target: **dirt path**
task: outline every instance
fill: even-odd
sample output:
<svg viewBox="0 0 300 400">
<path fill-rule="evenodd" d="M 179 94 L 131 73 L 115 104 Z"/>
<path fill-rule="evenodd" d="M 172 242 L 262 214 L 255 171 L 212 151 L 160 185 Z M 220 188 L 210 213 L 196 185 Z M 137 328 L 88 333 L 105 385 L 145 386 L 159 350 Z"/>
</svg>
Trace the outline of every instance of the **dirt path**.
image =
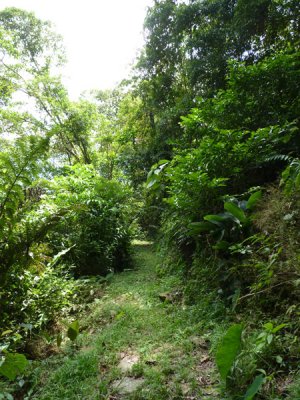
<svg viewBox="0 0 300 400">
<path fill-rule="evenodd" d="M 161 261 L 149 243 L 136 244 L 135 257 L 137 269 L 116 275 L 101 297 L 95 299 L 80 321 L 83 331 L 78 339 L 77 349 L 70 347 L 65 349 L 64 354 L 45 360 L 36 372 L 33 398 L 42 400 L 93 399 L 151 399 L 156 400 L 173 399 L 218 399 L 217 380 L 213 362 L 209 354 L 207 336 L 203 330 L 203 324 L 193 306 L 184 305 L 180 295 L 179 282 L 176 277 L 157 277 L 156 268 Z"/>
</svg>

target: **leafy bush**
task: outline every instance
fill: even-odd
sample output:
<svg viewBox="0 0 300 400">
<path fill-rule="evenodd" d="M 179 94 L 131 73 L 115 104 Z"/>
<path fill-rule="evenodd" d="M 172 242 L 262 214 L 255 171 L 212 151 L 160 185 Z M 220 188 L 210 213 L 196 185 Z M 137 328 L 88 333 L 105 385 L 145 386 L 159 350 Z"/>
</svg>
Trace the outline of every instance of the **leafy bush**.
<svg viewBox="0 0 300 400">
<path fill-rule="evenodd" d="M 281 341 L 284 336 L 283 331 L 289 325 L 284 323 L 276 325 L 269 321 L 259 329 L 249 335 L 249 331 L 240 324 L 231 325 L 219 343 L 216 354 L 216 362 L 223 382 L 228 391 L 233 394 L 244 390 L 244 400 L 252 400 L 256 394 L 267 382 L 271 382 L 273 378 L 273 369 L 276 364 L 284 368 L 282 348 L 277 345 Z"/>
<path fill-rule="evenodd" d="M 200 99 L 196 107 L 186 116 L 182 117 L 182 125 L 184 138 L 190 145 L 190 149 L 176 149 L 176 154 L 171 161 L 163 160 L 154 165 L 148 177 L 148 187 L 159 199 L 163 196 L 165 209 L 162 220 L 162 240 L 169 243 L 170 252 L 175 244 L 190 267 L 203 250 L 206 257 L 217 257 L 215 264 L 215 273 L 220 289 L 228 300 L 233 301 L 250 290 L 257 291 L 268 287 L 275 281 L 274 277 L 279 270 L 281 245 L 275 246 L 274 241 L 265 235 L 264 227 L 257 229 L 257 225 L 251 223 L 251 207 L 247 207 L 247 200 L 258 188 L 271 182 L 276 182 L 289 161 L 293 160 L 283 174 L 287 192 L 291 189 L 296 190 L 298 183 L 298 160 L 290 156 L 299 154 L 299 122 L 298 118 L 299 102 L 298 80 L 299 68 L 299 54 L 287 51 L 276 53 L 252 65 L 247 63 L 231 62 L 229 70 L 226 88 L 221 90 L 212 98 Z M 261 262 L 254 262 L 254 258 L 260 258 Z M 262 255 L 267 248 L 270 253 Z M 221 212 L 224 205 L 226 212 Z"/>
<path fill-rule="evenodd" d="M 39 207 L 44 218 L 49 211 L 62 215 L 55 227 L 48 232 L 49 245 L 57 252 L 67 248 L 73 248 L 66 257 L 69 263 L 75 266 L 75 272 L 79 275 L 87 275 L 91 274 L 102 275 L 114 271 L 119 271 L 125 268 L 130 261 L 130 224 L 132 219 L 130 213 L 130 190 L 116 181 L 110 181 L 97 175 L 96 170 L 91 166 L 78 165 L 65 169 L 64 175 L 58 176 L 49 182 L 44 182 L 47 191 Z"/>
<path fill-rule="evenodd" d="M 283 171 L 282 176 L 282 181 L 284 182 L 285 186 L 285 192 L 288 194 L 299 191 L 300 187 L 300 160 L 298 159 L 293 159 L 285 170 Z"/>
<path fill-rule="evenodd" d="M 229 319 L 237 313 L 235 319 L 253 321 L 253 326 L 247 326 L 239 343 L 241 351 L 236 351 L 221 372 L 233 396 L 238 393 L 237 398 L 252 399 L 261 390 L 267 397 L 274 388 L 276 379 L 282 379 L 280 370 L 291 374 L 296 367 L 297 351 L 299 344 L 299 323 L 297 319 L 299 312 L 299 158 L 300 150 L 299 129 L 299 52 L 290 48 L 283 51 L 274 52 L 253 62 L 230 61 L 226 86 L 214 95 L 199 98 L 188 115 L 182 117 L 182 138 L 172 142 L 174 155 L 171 159 L 158 161 L 149 173 L 147 183 L 150 192 L 162 206 L 161 246 L 165 259 L 172 259 L 174 266 L 179 265 L 179 273 L 185 285 L 186 301 L 196 302 L 210 301 L 212 308 L 219 299 L 223 300 L 225 313 Z M 271 185 L 278 185 L 280 178 L 282 190 L 272 189 Z M 258 323 L 261 329 L 254 328 Z M 222 355 L 229 353 L 227 348 Z"/>
<path fill-rule="evenodd" d="M 29 136 L 29 137 L 17 139 L 13 145 L 10 143 L 5 146 L 0 154 L 0 169 L 1 173 L 0 182 L 0 224 L 1 228 L 0 239 L 0 270 L 3 277 L 13 263 L 26 263 L 26 259 L 28 255 L 28 248 L 34 240 L 34 237 L 37 233 L 37 229 L 31 229 L 30 233 L 24 222 L 25 215 L 31 211 L 36 205 L 36 197 L 30 195 L 30 187 L 41 171 L 41 162 L 44 157 L 48 147 L 48 140 L 46 140 Z"/>
<path fill-rule="evenodd" d="M 32 184 L 31 188 L 25 186 L 33 181 L 34 176 L 30 166 L 26 164 L 23 171 L 28 171 L 28 177 L 22 175 L 8 186 L 8 193 L 2 192 L 3 202 L 2 213 L 10 213 L 6 219 L 2 219 L 3 226 L 0 259 L 6 261 L 1 264 L 2 271 L 0 297 L 1 312 L 0 329 L 1 354 L 22 348 L 27 337 L 45 328 L 69 307 L 76 291 L 77 285 L 72 276 L 74 272 L 78 275 L 97 274 L 105 274 L 110 271 L 122 270 L 129 263 L 130 249 L 130 222 L 129 207 L 126 203 L 131 192 L 118 182 L 109 181 L 98 176 L 92 166 L 77 166 L 64 169 L 63 174 L 49 180 L 43 179 Z M 26 196 L 30 188 L 37 189 L 38 197 Z M 16 168 L 17 164 L 7 163 Z M 5 245 L 3 237 L 8 238 Z"/>
<path fill-rule="evenodd" d="M 68 276 L 64 266 L 60 265 L 59 267 L 45 266 L 39 271 L 31 269 L 20 272 L 18 268 L 10 271 L 9 278 L 6 282 L 6 291 L 1 297 L 1 301 L 4 313 L 1 317 L 1 327 L 4 329 L 10 329 L 16 327 L 27 327 L 29 331 L 39 329 L 43 327 L 57 315 L 61 313 L 63 308 L 69 306 L 76 287 L 75 282 Z"/>
<path fill-rule="evenodd" d="M 279 125 L 283 126 L 287 121 L 293 121 L 299 117 L 299 80 L 300 76 L 299 63 L 299 52 L 287 50 L 286 52 L 278 52 L 252 65 L 242 62 L 230 61 L 226 89 L 220 90 L 214 98 L 205 101 L 201 103 L 198 112 L 205 121 L 209 121 L 212 125 L 222 129 L 253 130 L 274 125 Z"/>
</svg>

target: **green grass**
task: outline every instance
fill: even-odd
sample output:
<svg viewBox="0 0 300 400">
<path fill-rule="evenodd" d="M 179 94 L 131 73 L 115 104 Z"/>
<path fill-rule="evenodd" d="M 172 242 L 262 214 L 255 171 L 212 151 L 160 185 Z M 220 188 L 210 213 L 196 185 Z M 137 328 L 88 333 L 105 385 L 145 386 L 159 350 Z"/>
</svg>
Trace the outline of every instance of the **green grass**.
<svg viewBox="0 0 300 400">
<path fill-rule="evenodd" d="M 28 398 L 43 400 L 104 399 L 123 398 L 135 400 L 142 399 L 184 399 L 189 397 L 201 398 L 203 394 L 209 395 L 209 399 L 219 398 L 217 389 L 218 385 L 214 365 L 207 350 L 197 344 L 197 337 L 201 342 L 201 336 L 206 332 L 202 321 L 210 318 L 197 306 L 187 306 L 179 299 L 174 303 L 161 301 L 159 297 L 160 293 L 171 293 L 180 289 L 179 279 L 173 276 L 158 277 L 155 270 L 163 261 L 155 253 L 151 245 L 147 243 L 135 244 L 135 270 L 115 275 L 101 298 L 95 300 L 80 318 L 80 325 L 85 328 L 78 337 L 76 347 L 67 344 L 62 354 L 54 356 L 36 364 L 32 375 L 31 394 Z M 127 375 L 143 379 L 143 385 L 133 393 L 118 397 L 118 390 L 113 387 L 113 382 Z M 138 359 L 131 371 L 122 372 L 118 367 L 121 357 L 133 353 Z"/>
<path fill-rule="evenodd" d="M 26 376 L 18 381 L 25 384 L 17 391 L 18 382 L 10 385 L 0 380 L 0 399 L 12 400 L 14 397 L 4 396 L 3 392 L 18 393 L 15 399 L 32 400 L 72 400 L 77 399 L 92 400 L 97 399 L 116 400 L 120 399 L 137 400 L 146 400 L 207 399 L 212 400 L 239 399 L 244 396 L 226 397 L 211 355 L 230 323 L 224 312 L 224 308 L 211 293 L 203 294 L 194 305 L 185 304 L 180 296 L 167 297 L 182 291 L 180 278 L 175 275 L 163 275 L 164 262 L 154 250 L 153 246 L 146 242 L 139 242 L 134 245 L 135 268 L 113 276 L 105 286 L 95 280 L 86 283 L 80 314 L 74 314 L 73 318 L 79 319 L 81 331 L 75 343 L 65 340 L 59 353 L 38 361 L 34 361 Z M 120 387 L 116 385 L 127 377 L 136 382 L 142 379 L 142 385 L 130 394 L 119 394 Z M 134 365 L 130 371 L 121 371 L 119 363 L 125 357 L 135 357 Z M 287 399 L 293 400 L 299 399 L 299 377 L 291 387 Z M 244 376 L 251 366 L 251 353 L 243 372 Z M 266 397 L 262 394 L 261 398 L 280 399 L 274 394 Z M 233 392 L 244 393 L 244 385 Z M 168 301 L 162 301 L 161 297 L 166 297 Z M 91 291 L 93 296 L 87 296 Z"/>
</svg>

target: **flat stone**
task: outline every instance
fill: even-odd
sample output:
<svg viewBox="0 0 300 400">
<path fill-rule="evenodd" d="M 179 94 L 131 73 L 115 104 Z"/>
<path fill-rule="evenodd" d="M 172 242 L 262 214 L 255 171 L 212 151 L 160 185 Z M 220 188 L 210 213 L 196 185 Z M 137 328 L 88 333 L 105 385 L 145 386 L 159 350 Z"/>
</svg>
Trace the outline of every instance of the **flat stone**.
<svg viewBox="0 0 300 400">
<path fill-rule="evenodd" d="M 134 364 L 136 364 L 139 360 L 139 359 L 138 355 L 133 354 L 129 354 L 123 357 L 118 365 L 118 368 L 124 373 L 131 371 L 132 368 Z"/>
<path fill-rule="evenodd" d="M 213 397 L 220 395 L 220 393 L 218 389 L 219 388 L 209 387 L 204 389 L 202 388 L 203 395 L 206 396 L 215 396 Z"/>
<path fill-rule="evenodd" d="M 187 383 L 182 383 L 181 386 L 181 388 L 183 395 L 187 395 L 191 390 L 191 388 L 189 384 Z"/>
<path fill-rule="evenodd" d="M 123 394 L 130 394 L 134 392 L 144 383 L 144 379 L 140 378 L 136 379 L 131 377 L 126 377 L 120 380 L 116 380 L 112 385 L 112 387 L 118 391 L 118 393 Z"/>
<path fill-rule="evenodd" d="M 203 349 L 207 349 L 209 348 L 209 344 L 208 341 L 201 337 L 197 336 L 192 336 L 191 338 L 190 336 L 190 340 L 194 345 L 195 347 L 199 347 Z"/>
</svg>

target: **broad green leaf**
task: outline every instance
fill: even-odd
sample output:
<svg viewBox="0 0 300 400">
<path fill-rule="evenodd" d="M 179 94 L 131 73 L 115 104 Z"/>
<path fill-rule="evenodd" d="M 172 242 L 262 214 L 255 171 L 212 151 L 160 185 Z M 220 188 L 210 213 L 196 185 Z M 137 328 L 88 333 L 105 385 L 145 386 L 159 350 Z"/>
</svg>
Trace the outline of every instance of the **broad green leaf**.
<svg viewBox="0 0 300 400">
<path fill-rule="evenodd" d="M 247 218 L 243 210 L 238 207 L 238 206 L 231 202 L 225 202 L 224 204 L 224 208 L 234 216 L 241 222 L 243 223 L 247 222 Z"/>
<path fill-rule="evenodd" d="M 283 358 L 281 356 L 277 355 L 276 357 L 276 361 L 279 365 L 280 364 L 283 362 Z"/>
<path fill-rule="evenodd" d="M 281 324 L 277 326 L 274 328 L 273 327 L 272 333 L 275 333 L 284 328 L 289 324 L 284 324 L 286 323 L 282 324 Z"/>
<path fill-rule="evenodd" d="M 2 331 L 1 336 L 4 336 L 9 334 L 14 332 L 11 330 L 7 330 L 3 332 Z"/>
<path fill-rule="evenodd" d="M 159 160 L 156 164 L 156 166 L 163 166 L 161 165 L 165 166 L 166 165 L 171 161 L 163 159 L 161 160 Z"/>
<path fill-rule="evenodd" d="M 216 215 L 212 214 L 214 215 L 206 215 L 204 218 L 205 220 L 210 221 L 215 221 L 222 222 L 227 218 L 221 215 Z"/>
<path fill-rule="evenodd" d="M 273 334 L 269 334 L 268 336 L 267 334 L 267 343 L 270 344 L 272 343 L 273 339 Z"/>
<path fill-rule="evenodd" d="M 247 209 L 251 209 L 255 207 L 256 203 L 260 200 L 262 196 L 262 192 L 260 191 L 256 191 L 258 192 L 253 193 L 248 200 L 247 203 L 246 207 Z"/>
<path fill-rule="evenodd" d="M 204 215 L 204 220 L 208 221 L 214 224 L 219 226 L 223 226 L 224 222 L 227 218 L 225 216 L 217 215 L 206 215 L 205 217 Z"/>
<path fill-rule="evenodd" d="M 148 172 L 147 177 L 147 182 L 153 174 L 153 170 L 152 169 Z"/>
<path fill-rule="evenodd" d="M 213 249 L 220 250 L 227 250 L 230 245 L 226 240 L 222 240 L 218 242 L 217 241 L 216 245 L 212 246 Z"/>
<path fill-rule="evenodd" d="M 244 397 L 244 400 L 252 400 L 256 394 L 257 394 L 261 387 L 264 382 L 264 376 L 261 374 L 256 377 L 251 385 L 248 389 Z"/>
<path fill-rule="evenodd" d="M 218 348 L 216 356 L 216 361 L 221 377 L 225 381 L 232 366 L 234 361 L 240 350 L 241 344 L 241 336 L 243 328 L 241 324 L 235 324 L 230 327 L 226 333 Z"/>
<path fill-rule="evenodd" d="M 69 325 L 67 333 L 68 338 L 72 341 L 75 341 L 79 333 L 79 322 L 76 320 Z"/>
<path fill-rule="evenodd" d="M 271 331 L 269 332 L 273 331 L 273 323 L 269 322 L 263 325 L 263 327 L 264 327 L 266 331 Z"/>
<path fill-rule="evenodd" d="M 68 253 L 71 249 L 75 247 L 75 245 L 72 246 L 68 248 L 63 250 L 54 256 L 52 260 L 48 265 L 49 266 L 53 267 L 62 256 Z"/>
<path fill-rule="evenodd" d="M 7 377 L 8 379 L 12 381 L 16 379 L 16 377 L 24 372 L 29 363 L 25 356 L 21 354 L 17 353 L 6 353 L 5 355 L 5 359 L 3 363 L 0 368 L 0 375 Z"/>
<path fill-rule="evenodd" d="M 149 189 L 159 182 L 159 178 L 156 178 L 154 175 L 149 182 L 148 180 L 146 186 Z"/>
<path fill-rule="evenodd" d="M 208 232 L 214 229 L 215 228 L 213 224 L 209 222 L 205 222 L 194 222 L 189 224 L 188 227 L 190 231 L 189 233 L 192 235 L 193 234 L 197 234 L 205 232 Z"/>
</svg>

